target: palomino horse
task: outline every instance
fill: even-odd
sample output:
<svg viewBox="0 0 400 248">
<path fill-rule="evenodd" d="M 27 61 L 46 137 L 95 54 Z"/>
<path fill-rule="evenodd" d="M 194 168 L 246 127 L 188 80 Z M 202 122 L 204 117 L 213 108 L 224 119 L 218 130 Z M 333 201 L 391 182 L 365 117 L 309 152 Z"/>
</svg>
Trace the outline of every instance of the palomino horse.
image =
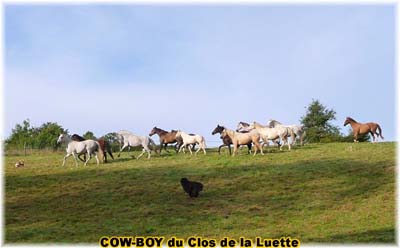
<svg viewBox="0 0 400 248">
<path fill-rule="evenodd" d="M 183 149 L 188 145 L 189 145 L 188 148 L 190 152 L 190 154 L 192 154 L 192 150 L 190 145 L 195 144 L 199 144 L 199 147 L 195 153 L 196 154 L 202 149 L 205 155 L 206 153 L 205 149 L 206 147 L 205 140 L 203 136 L 195 134 L 188 134 L 183 131 L 179 130 L 178 130 L 176 134 L 177 138 L 180 137 L 182 138 L 183 143 L 180 148 L 179 151 L 179 152 Z"/>
<path fill-rule="evenodd" d="M 347 117 L 344 123 L 344 127 L 348 124 L 350 124 L 353 131 L 354 142 L 357 142 L 358 136 L 363 134 L 370 133 L 373 138 L 373 142 L 375 142 L 375 136 L 376 134 L 376 139 L 378 139 L 380 135 L 383 141 L 384 137 L 382 135 L 382 131 L 380 125 L 377 123 L 372 122 L 364 123 L 359 123 L 350 117 Z M 377 131 L 378 129 L 379 133 Z"/>
<path fill-rule="evenodd" d="M 176 143 L 175 148 L 176 152 L 178 152 L 178 150 L 182 142 L 181 140 L 176 138 L 176 135 L 177 131 L 175 130 L 171 130 L 171 132 L 168 132 L 160 128 L 154 127 L 149 134 L 150 137 L 155 134 L 156 134 L 159 136 L 160 144 L 160 155 L 162 150 L 164 146 L 164 149 L 167 153 L 167 145 L 170 144 Z"/>
<path fill-rule="evenodd" d="M 78 166 L 78 164 L 77 155 L 85 153 L 87 153 L 87 159 L 84 164 L 86 166 L 92 155 L 94 154 L 97 162 L 97 164 L 99 164 L 99 160 L 98 155 L 99 154 L 102 160 L 102 158 L 103 152 L 98 142 L 93 140 L 77 141 L 73 141 L 69 135 L 65 134 L 60 134 L 59 139 L 58 137 L 57 143 L 63 143 L 67 144 L 67 148 L 66 149 L 67 153 L 63 160 L 63 162 L 62 166 L 64 166 L 67 158 L 72 155 L 74 156 L 76 166 Z"/>
<path fill-rule="evenodd" d="M 231 155 L 231 149 L 230 145 L 233 144 L 231 138 L 227 135 L 223 136 L 222 133 L 225 128 L 224 126 L 220 126 L 219 123 L 216 128 L 213 130 L 212 135 L 215 135 L 216 133 L 220 133 L 220 137 L 223 142 L 223 144 L 219 146 L 219 147 L 218 151 L 220 155 L 220 152 L 221 148 L 225 146 L 227 146 L 229 150 L 229 154 Z M 249 153 L 251 153 L 251 151 L 252 143 L 248 143 L 250 144 L 247 144 Z"/>
<path fill-rule="evenodd" d="M 234 130 L 230 130 L 230 129 L 225 128 L 222 132 L 222 136 L 229 136 L 231 139 L 233 144 L 234 150 L 232 156 L 234 156 L 237 152 L 238 147 L 241 145 L 247 145 L 252 142 L 255 146 L 255 151 L 253 156 L 255 156 L 257 152 L 257 150 L 260 150 L 260 152 L 263 156 L 263 153 L 262 148 L 259 142 L 260 138 L 260 134 L 256 130 L 252 130 L 248 132 L 244 133 L 236 132 Z"/>
<path fill-rule="evenodd" d="M 294 134 L 292 137 L 292 145 L 297 143 L 297 139 L 301 140 L 300 141 L 300 145 L 303 145 L 303 141 L 306 134 L 305 130 L 303 125 L 294 125 L 296 124 L 290 125 L 284 125 L 278 121 L 271 119 L 270 119 L 268 123 L 268 126 L 272 128 L 280 126 L 291 128 Z"/>
<path fill-rule="evenodd" d="M 128 148 L 128 153 L 129 155 L 130 147 L 136 147 L 141 146 L 143 147 L 142 152 L 137 158 L 138 160 L 146 151 L 148 154 L 148 159 L 150 159 L 151 155 L 151 150 L 155 150 L 156 153 L 158 153 L 156 146 L 154 142 L 151 138 L 143 136 L 138 136 L 128 131 L 123 130 L 116 133 L 117 136 L 119 141 L 122 146 L 119 152 L 118 156 L 119 158 L 121 153 L 127 146 Z"/>
<path fill-rule="evenodd" d="M 286 143 L 288 145 L 288 149 L 291 150 L 291 146 L 289 141 L 288 143 L 288 139 L 289 135 L 294 135 L 291 129 L 286 127 L 281 126 L 273 128 L 268 127 L 260 124 L 254 121 L 250 126 L 250 128 L 255 129 L 259 132 L 261 137 L 264 142 L 264 143 L 268 143 L 268 140 L 275 140 L 279 138 L 283 141 L 280 147 L 280 151 L 282 148 Z"/>
<path fill-rule="evenodd" d="M 104 138 L 100 138 L 96 141 L 98 141 L 103 152 L 103 162 L 106 163 L 107 163 L 107 152 L 111 157 L 114 161 L 114 158 L 112 154 L 111 146 L 108 141 L 107 142 Z M 81 136 L 77 134 L 73 134 L 71 137 L 71 140 L 76 141 L 82 141 L 87 140 Z M 81 154 L 77 156 L 80 160 L 84 162 L 84 160 L 79 156 L 83 155 Z M 84 156 L 85 161 L 86 159 L 86 154 L 83 154 Z"/>
</svg>

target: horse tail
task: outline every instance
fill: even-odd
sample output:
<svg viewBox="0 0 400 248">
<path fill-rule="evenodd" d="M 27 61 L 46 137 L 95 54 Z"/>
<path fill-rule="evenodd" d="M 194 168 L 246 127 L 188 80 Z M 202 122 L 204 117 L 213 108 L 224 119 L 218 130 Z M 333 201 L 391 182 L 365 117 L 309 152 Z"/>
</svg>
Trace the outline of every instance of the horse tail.
<svg viewBox="0 0 400 248">
<path fill-rule="evenodd" d="M 206 144 L 205 139 L 202 135 L 202 144 L 204 148 L 206 148 Z"/>
<path fill-rule="evenodd" d="M 304 138 L 306 135 L 306 131 L 303 129 L 302 128 L 303 131 L 300 138 L 301 145 L 303 145 L 304 139 Z"/>
<path fill-rule="evenodd" d="M 97 150 L 99 160 L 103 162 L 104 161 L 104 157 L 103 150 L 99 142 L 97 141 L 95 141 L 97 145 L 98 149 Z"/>
<path fill-rule="evenodd" d="M 379 124 L 377 124 L 377 127 L 379 131 L 379 134 L 383 141 L 384 137 L 382 135 L 382 130 Z"/>
</svg>

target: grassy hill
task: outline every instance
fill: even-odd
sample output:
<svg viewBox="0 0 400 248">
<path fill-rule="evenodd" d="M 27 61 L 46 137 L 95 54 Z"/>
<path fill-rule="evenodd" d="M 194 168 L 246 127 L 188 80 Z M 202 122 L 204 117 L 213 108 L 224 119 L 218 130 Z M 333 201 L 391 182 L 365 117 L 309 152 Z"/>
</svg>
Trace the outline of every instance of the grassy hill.
<svg viewBox="0 0 400 248">
<path fill-rule="evenodd" d="M 111 163 L 96 166 L 94 158 L 86 168 L 82 164 L 77 168 L 70 157 L 66 167 L 60 167 L 64 153 L 47 153 L 25 156 L 5 156 L 5 243 L 70 243 L 74 242 L 97 243 L 100 236 L 172 236 L 185 237 L 196 235 L 211 238 L 227 236 L 234 238 L 247 237 L 279 238 L 283 236 L 298 238 L 304 243 L 395 243 L 395 143 L 334 143 L 329 144 L 312 144 L 280 152 L 273 148 L 264 156 L 258 155 L 254 157 L 247 155 L 244 148 L 237 157 L 232 158 L 225 153 L 220 155 L 214 150 L 195 156 L 171 153 L 160 157 L 155 156 L 150 160 L 143 158 L 139 161 L 130 159 L 126 153 Z M 199 198 L 191 199 L 184 194 L 179 182 L 181 176 L 204 183 L 205 187 Z M 15 168 L 14 163 L 21 158 L 25 159 L 25 168 Z"/>
</svg>

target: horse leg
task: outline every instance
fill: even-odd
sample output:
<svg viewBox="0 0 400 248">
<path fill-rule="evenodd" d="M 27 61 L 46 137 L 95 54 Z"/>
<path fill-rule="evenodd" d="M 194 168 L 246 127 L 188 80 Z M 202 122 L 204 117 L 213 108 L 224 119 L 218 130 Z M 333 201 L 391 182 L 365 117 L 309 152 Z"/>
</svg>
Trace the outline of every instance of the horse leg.
<svg viewBox="0 0 400 248">
<path fill-rule="evenodd" d="M 369 132 L 371 135 L 373 139 L 372 143 L 375 143 L 376 142 L 375 135 L 373 131 L 369 131 Z"/>
<path fill-rule="evenodd" d="M 107 152 L 105 149 L 103 152 L 103 162 L 106 163 L 107 163 Z"/>
<path fill-rule="evenodd" d="M 257 150 L 260 150 L 261 155 L 264 155 L 262 148 L 258 140 L 255 140 L 254 145 L 255 143 L 255 152 L 253 156 L 255 156 L 257 152 Z"/>
<path fill-rule="evenodd" d="M 191 156 L 192 155 L 192 151 L 191 146 L 190 144 L 187 145 L 189 151 L 190 151 Z"/>
<path fill-rule="evenodd" d="M 86 154 L 78 154 L 78 156 L 77 156 L 79 160 L 82 160 L 80 161 L 85 162 L 86 158 Z M 84 155 L 84 159 L 81 158 L 82 155 Z"/>
<path fill-rule="evenodd" d="M 129 144 L 124 144 L 120 149 L 120 150 L 117 156 L 119 158 L 121 153 L 128 145 Z"/>
<path fill-rule="evenodd" d="M 86 153 L 88 154 L 88 157 L 85 163 L 83 164 L 86 166 L 88 162 L 91 158 L 91 153 L 90 152 Z"/>
<path fill-rule="evenodd" d="M 78 162 L 77 157 L 79 157 L 74 151 L 72 154 L 74 158 L 75 162 L 75 165 L 78 166 Z"/>
<path fill-rule="evenodd" d="M 142 155 L 143 157 L 143 155 L 146 151 L 146 150 L 144 147 L 142 150 L 142 152 L 136 159 L 138 160 Z"/>
<path fill-rule="evenodd" d="M 196 156 L 197 154 L 201 149 L 202 148 L 200 144 L 199 143 L 199 147 L 195 153 Z"/>
<path fill-rule="evenodd" d="M 221 144 L 223 145 L 220 145 L 218 151 L 218 152 L 220 156 L 220 152 L 221 148 L 225 146 L 225 144 Z"/>
<path fill-rule="evenodd" d="M 181 152 L 181 151 L 185 146 L 187 144 L 183 143 L 182 143 L 178 151 L 178 153 Z M 183 152 L 184 153 L 185 153 L 184 149 Z"/>
<path fill-rule="evenodd" d="M 71 155 L 73 154 L 69 153 L 66 155 L 65 156 L 63 160 L 62 166 L 65 166 L 66 159 Z"/>
<path fill-rule="evenodd" d="M 107 151 L 109 155 L 110 155 L 113 160 L 114 160 L 114 158 L 112 154 L 111 149 L 107 149 L 109 150 Z"/>
<path fill-rule="evenodd" d="M 237 142 L 234 142 L 233 145 L 234 148 L 232 156 L 236 156 L 235 155 L 237 152 L 238 146 Z"/>
<path fill-rule="evenodd" d="M 95 158 L 96 160 L 98 166 L 99 164 L 98 153 L 95 154 Z"/>
<path fill-rule="evenodd" d="M 354 137 L 354 141 L 353 139 L 354 143 L 355 143 L 359 142 L 357 140 L 358 137 L 357 132 L 354 132 L 353 137 Z"/>
<path fill-rule="evenodd" d="M 286 138 L 289 152 L 291 149 L 291 145 L 289 141 L 289 137 L 287 136 Z"/>
<path fill-rule="evenodd" d="M 248 154 L 250 154 L 251 156 L 252 143 L 248 143 L 250 144 L 247 144 L 248 150 Z"/>
<path fill-rule="evenodd" d="M 296 145 L 297 143 L 297 135 L 295 134 L 293 134 L 291 145 Z"/>
</svg>

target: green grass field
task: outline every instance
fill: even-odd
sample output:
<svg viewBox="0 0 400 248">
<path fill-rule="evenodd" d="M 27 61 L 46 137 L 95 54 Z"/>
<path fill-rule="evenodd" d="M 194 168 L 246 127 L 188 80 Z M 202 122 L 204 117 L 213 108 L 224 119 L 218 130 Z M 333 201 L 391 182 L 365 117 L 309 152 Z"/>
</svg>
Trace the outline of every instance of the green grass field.
<svg viewBox="0 0 400 248">
<path fill-rule="evenodd" d="M 25 157 L 7 155 L 4 160 L 5 174 L 5 243 L 97 243 L 101 236 L 176 236 L 184 238 L 194 235 L 210 238 L 220 238 L 226 235 L 233 238 L 248 237 L 279 238 L 283 236 L 298 238 L 304 243 L 395 243 L 395 143 L 333 143 L 329 144 L 312 144 L 280 152 L 273 148 L 264 156 L 258 155 L 254 157 L 247 155 L 244 148 L 237 157 L 229 157 L 226 152 L 219 156 L 216 150 L 194 156 L 172 152 L 159 157 L 155 156 L 150 160 L 143 158 L 139 161 L 130 159 L 126 153 L 111 163 L 96 165 L 94 159 L 86 166 L 75 167 L 71 157 L 66 167 L 60 167 L 64 153 L 48 153 L 29 155 Z M 184 193 L 179 182 L 182 176 L 202 183 L 206 186 L 199 198 L 191 199 Z M 25 159 L 25 168 L 15 168 L 14 164 L 19 159 Z"/>
</svg>

